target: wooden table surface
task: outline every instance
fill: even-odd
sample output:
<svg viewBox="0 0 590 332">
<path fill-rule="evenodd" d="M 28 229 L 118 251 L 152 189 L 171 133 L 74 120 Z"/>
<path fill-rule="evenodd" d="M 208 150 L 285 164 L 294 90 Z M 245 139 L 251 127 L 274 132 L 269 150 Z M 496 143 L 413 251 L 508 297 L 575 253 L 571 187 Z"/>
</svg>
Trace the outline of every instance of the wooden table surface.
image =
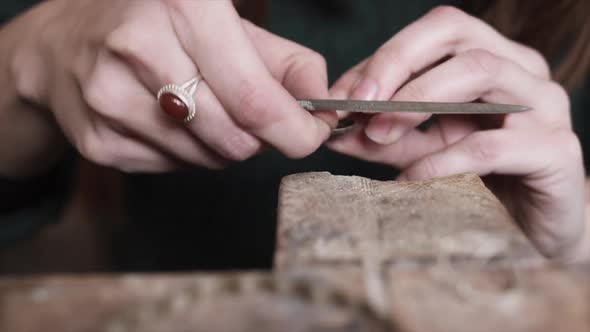
<svg viewBox="0 0 590 332">
<path fill-rule="evenodd" d="M 305 173 L 284 178 L 279 195 L 277 248 L 274 271 L 251 271 L 224 273 L 202 273 L 155 275 L 63 275 L 28 277 L 6 276 L 0 279 L 0 331 L 22 332 L 45 331 L 112 331 L 376 331 L 453 332 L 590 331 L 590 268 L 581 266 L 569 267 L 557 266 L 543 259 L 529 243 L 501 204 L 476 175 L 462 175 L 418 183 L 380 182 L 357 177 L 333 176 L 327 173 Z"/>
</svg>

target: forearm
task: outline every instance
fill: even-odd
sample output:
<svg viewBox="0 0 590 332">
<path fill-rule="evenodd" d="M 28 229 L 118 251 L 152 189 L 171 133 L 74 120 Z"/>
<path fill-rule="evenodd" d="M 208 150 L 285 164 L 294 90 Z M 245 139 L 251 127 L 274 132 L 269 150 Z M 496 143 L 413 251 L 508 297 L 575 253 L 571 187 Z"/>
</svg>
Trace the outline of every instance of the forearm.
<svg viewBox="0 0 590 332">
<path fill-rule="evenodd" d="M 23 177 L 36 175 L 41 173 L 54 164 L 59 158 L 65 146 L 65 141 L 50 112 L 43 107 L 31 104 L 27 101 L 19 90 L 17 82 L 22 79 L 20 75 L 21 70 L 31 70 L 26 61 L 15 61 L 17 56 L 22 56 L 22 50 L 30 41 L 29 37 L 34 33 L 38 33 L 37 29 L 41 16 L 40 7 L 0 27 L 0 85 L 2 89 L 0 96 L 0 176 L 13 177 Z"/>
</svg>

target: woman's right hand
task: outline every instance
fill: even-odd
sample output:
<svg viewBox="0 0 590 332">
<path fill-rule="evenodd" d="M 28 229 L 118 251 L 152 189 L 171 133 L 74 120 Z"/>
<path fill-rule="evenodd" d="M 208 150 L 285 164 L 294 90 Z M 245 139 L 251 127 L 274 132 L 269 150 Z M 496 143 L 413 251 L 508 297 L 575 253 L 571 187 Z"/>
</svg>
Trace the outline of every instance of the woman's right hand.
<svg viewBox="0 0 590 332">
<path fill-rule="evenodd" d="M 328 97 L 326 67 L 323 58 L 311 50 L 271 34 L 240 18 L 231 1 L 135 0 L 96 1 L 92 0 L 51 0 L 43 3 L 14 22 L 28 31 L 14 51 L 12 69 L 17 91 L 22 98 L 50 110 L 66 136 L 82 155 L 99 164 L 135 172 L 161 172 L 192 165 L 218 169 L 231 161 L 244 160 L 257 153 L 267 143 L 290 157 L 303 157 L 315 151 L 328 137 L 337 119 L 334 112 L 308 113 L 297 104 L 294 97 L 323 98 Z M 197 74 L 197 66 L 205 81 L 200 83 L 194 96 L 197 109 L 196 118 L 185 126 L 165 117 L 154 97 L 164 84 L 185 82 Z"/>
</svg>

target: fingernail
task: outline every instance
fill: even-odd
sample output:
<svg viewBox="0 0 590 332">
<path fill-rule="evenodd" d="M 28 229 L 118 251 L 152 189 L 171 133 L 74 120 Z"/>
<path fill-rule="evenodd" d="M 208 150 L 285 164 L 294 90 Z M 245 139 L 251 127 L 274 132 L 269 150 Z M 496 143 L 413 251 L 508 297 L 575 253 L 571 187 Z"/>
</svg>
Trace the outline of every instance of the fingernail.
<svg viewBox="0 0 590 332">
<path fill-rule="evenodd" d="M 403 135 L 405 131 L 404 127 L 394 125 L 391 121 L 381 121 L 372 123 L 365 129 L 366 136 L 374 142 L 379 144 L 386 145 L 392 144 L 399 140 Z"/>
<path fill-rule="evenodd" d="M 350 114 L 350 112 L 344 111 L 337 111 L 337 115 L 339 120 L 341 120 L 349 116 Z"/>
<path fill-rule="evenodd" d="M 351 99 L 362 100 L 373 100 L 376 98 L 378 90 L 378 86 L 376 81 L 372 79 L 368 78 L 361 78 L 357 83 L 351 94 Z"/>
<path fill-rule="evenodd" d="M 346 92 L 342 90 L 333 90 L 335 91 L 330 91 L 330 98 L 332 99 L 341 100 L 348 99 L 348 96 Z M 348 116 L 349 112 L 336 110 L 337 114 L 339 120 L 344 118 Z"/>
<path fill-rule="evenodd" d="M 332 99 L 347 99 L 347 97 L 348 97 L 346 92 L 342 90 L 334 90 L 336 91 L 331 91 L 329 92 L 331 100 Z"/>
</svg>

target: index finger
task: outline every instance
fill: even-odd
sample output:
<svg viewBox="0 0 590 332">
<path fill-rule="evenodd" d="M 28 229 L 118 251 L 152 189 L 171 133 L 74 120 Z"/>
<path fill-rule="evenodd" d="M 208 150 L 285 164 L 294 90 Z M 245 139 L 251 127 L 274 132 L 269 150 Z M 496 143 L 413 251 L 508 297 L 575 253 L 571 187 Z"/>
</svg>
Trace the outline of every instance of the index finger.
<svg viewBox="0 0 590 332">
<path fill-rule="evenodd" d="M 272 145 L 289 157 L 303 157 L 313 152 L 329 137 L 330 127 L 326 122 L 314 117 L 300 107 L 295 100 L 273 77 L 250 41 L 241 24 L 241 20 L 230 1 L 177 1 L 170 1 L 170 13 L 178 36 L 186 51 L 196 64 L 208 84 L 227 111 L 240 127 Z"/>
<path fill-rule="evenodd" d="M 292 95 L 297 98 L 320 99 L 329 99 L 328 85 L 327 66 L 323 56 L 301 45 L 273 34 L 245 20 L 241 20 L 243 26 L 270 72 L 276 80 L 280 81 L 283 87 Z M 313 116 L 321 118 L 333 128 L 337 125 L 337 116 L 335 111 L 320 111 L 311 113 Z"/>
</svg>

